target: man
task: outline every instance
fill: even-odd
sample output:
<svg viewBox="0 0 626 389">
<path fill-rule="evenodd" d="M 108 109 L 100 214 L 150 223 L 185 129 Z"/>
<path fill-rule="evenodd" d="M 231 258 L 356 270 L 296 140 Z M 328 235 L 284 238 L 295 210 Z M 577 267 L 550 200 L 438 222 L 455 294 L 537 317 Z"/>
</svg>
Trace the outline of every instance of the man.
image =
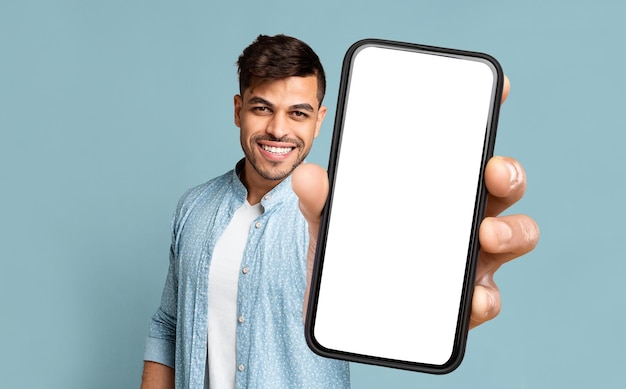
<svg viewBox="0 0 626 389">
<path fill-rule="evenodd" d="M 273 37 L 261 36 L 244 50 L 238 61 L 240 93 L 234 97 L 234 122 L 240 129 L 240 141 L 245 156 L 232 171 L 190 190 L 181 198 L 173 219 L 169 269 L 160 307 L 152 319 L 146 346 L 142 388 L 244 388 L 249 387 L 284 388 L 349 388 L 349 370 L 346 362 L 322 358 L 309 351 L 304 338 L 303 317 L 320 216 L 328 191 L 327 177 L 323 168 L 302 163 L 318 134 L 327 110 L 322 103 L 325 91 L 325 74 L 318 57 L 308 45 L 294 38 L 279 35 Z M 501 264 L 533 249 L 538 239 L 538 229 L 533 220 L 523 215 L 494 217 L 523 196 L 526 180 L 521 166 L 513 159 L 497 157 L 488 162 L 484 180 L 489 191 L 487 218 L 482 222 L 479 237 L 482 246 L 472 309 L 472 327 L 497 316 L 500 306 L 499 294 L 492 275 Z"/>
</svg>

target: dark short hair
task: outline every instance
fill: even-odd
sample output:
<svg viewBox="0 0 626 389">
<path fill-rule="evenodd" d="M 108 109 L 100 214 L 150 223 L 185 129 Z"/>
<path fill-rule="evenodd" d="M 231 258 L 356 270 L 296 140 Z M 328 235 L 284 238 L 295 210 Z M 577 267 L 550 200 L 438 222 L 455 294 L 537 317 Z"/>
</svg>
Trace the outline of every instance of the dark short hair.
<svg viewBox="0 0 626 389">
<path fill-rule="evenodd" d="M 244 49 L 237 62 L 238 68 L 240 95 L 242 95 L 246 89 L 257 84 L 265 81 L 282 79 L 295 76 L 303 77 L 317 75 L 317 96 L 320 106 L 324 97 L 326 87 L 325 72 L 317 54 L 304 42 L 296 38 L 280 34 L 273 36 L 259 35 L 254 42 Z"/>
</svg>

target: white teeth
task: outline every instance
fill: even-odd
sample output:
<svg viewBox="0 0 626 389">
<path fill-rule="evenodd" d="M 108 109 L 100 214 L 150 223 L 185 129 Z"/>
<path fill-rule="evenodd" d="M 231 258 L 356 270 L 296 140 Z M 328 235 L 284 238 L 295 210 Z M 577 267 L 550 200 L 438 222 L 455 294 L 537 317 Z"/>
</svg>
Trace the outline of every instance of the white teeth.
<svg viewBox="0 0 626 389">
<path fill-rule="evenodd" d="M 262 148 L 267 151 L 276 154 L 285 154 L 291 151 L 292 149 L 293 148 L 281 147 L 273 147 L 265 145 L 262 145 Z"/>
</svg>

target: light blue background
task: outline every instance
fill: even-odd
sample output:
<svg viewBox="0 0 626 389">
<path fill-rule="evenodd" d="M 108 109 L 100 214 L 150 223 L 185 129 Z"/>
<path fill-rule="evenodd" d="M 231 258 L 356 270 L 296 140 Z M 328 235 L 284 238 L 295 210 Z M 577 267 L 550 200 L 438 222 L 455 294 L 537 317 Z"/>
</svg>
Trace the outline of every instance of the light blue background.
<svg viewBox="0 0 626 389">
<path fill-rule="evenodd" d="M 542 241 L 533 253 L 501 269 L 497 276 L 505 304 L 499 319 L 471 332 L 463 366 L 447 377 L 352 364 L 353 388 L 626 388 L 625 283 L 625 165 L 626 1 L 339 1 L 297 2 L 280 0 L 268 2 L 168 1 L 1 1 L 0 6 L 0 385 L 4 388 L 131 388 L 140 385 L 143 344 L 149 319 L 158 304 L 167 266 L 170 216 L 182 191 L 231 168 L 239 157 L 238 132 L 232 122 L 232 96 L 237 92 L 235 58 L 259 33 L 287 33 L 307 41 L 321 56 L 328 74 L 328 116 L 310 160 L 326 165 L 334 114 L 341 62 L 348 45 L 361 38 L 374 37 L 487 52 L 498 58 L 512 82 L 511 96 L 502 111 L 496 153 L 517 157 L 527 169 L 529 185 L 526 197 L 510 211 L 532 214 L 542 227 Z"/>
</svg>

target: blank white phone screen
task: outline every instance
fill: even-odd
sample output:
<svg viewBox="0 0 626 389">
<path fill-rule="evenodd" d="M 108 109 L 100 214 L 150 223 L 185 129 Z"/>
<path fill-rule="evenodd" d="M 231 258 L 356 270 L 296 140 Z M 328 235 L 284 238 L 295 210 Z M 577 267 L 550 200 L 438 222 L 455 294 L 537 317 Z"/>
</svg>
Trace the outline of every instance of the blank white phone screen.
<svg viewBox="0 0 626 389">
<path fill-rule="evenodd" d="M 340 150 L 338 159 L 313 333 L 317 342 L 325 348 L 368 356 L 436 365 L 443 365 L 451 358 L 457 326 L 484 145 L 497 74 L 492 65 L 484 61 L 374 46 L 363 46 L 354 55 L 350 74 Z"/>
</svg>

